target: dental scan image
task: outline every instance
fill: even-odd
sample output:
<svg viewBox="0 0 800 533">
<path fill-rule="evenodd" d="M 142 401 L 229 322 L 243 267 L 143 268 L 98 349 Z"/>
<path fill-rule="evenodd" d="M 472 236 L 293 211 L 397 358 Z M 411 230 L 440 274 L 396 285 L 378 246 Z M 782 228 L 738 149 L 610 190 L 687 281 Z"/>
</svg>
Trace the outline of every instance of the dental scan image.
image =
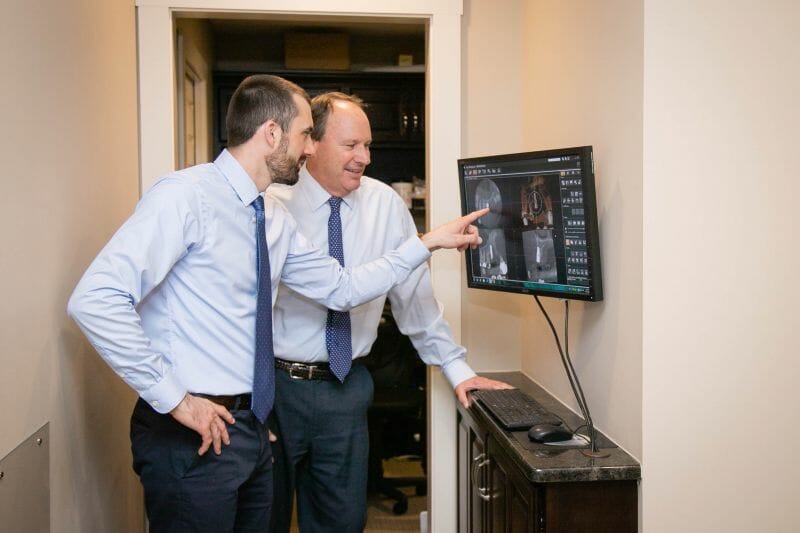
<svg viewBox="0 0 800 533">
<path fill-rule="evenodd" d="M 499 226 L 501 219 L 502 200 L 500 191 L 497 185 L 489 179 L 485 179 L 480 181 L 475 191 L 475 209 L 489 208 L 490 212 L 480 218 L 477 222 L 479 226 L 487 228 L 495 228 Z"/>
<path fill-rule="evenodd" d="M 523 245 L 527 275 L 527 279 L 533 281 L 541 283 L 553 283 L 558 281 L 558 276 L 556 266 L 556 259 L 554 242 L 552 229 L 540 229 L 538 230 L 526 231 L 522 233 Z"/>
<path fill-rule="evenodd" d="M 505 278 L 508 273 L 508 266 L 506 252 L 506 242 L 501 229 L 478 229 L 482 242 L 478 249 L 481 275 L 496 278 Z"/>
<path fill-rule="evenodd" d="M 468 287 L 590 300 L 602 300 L 602 289 L 591 146 L 471 158 L 458 160 L 463 213 L 487 207 L 490 211 L 476 222 L 483 243 L 475 250 L 466 250 Z"/>
</svg>

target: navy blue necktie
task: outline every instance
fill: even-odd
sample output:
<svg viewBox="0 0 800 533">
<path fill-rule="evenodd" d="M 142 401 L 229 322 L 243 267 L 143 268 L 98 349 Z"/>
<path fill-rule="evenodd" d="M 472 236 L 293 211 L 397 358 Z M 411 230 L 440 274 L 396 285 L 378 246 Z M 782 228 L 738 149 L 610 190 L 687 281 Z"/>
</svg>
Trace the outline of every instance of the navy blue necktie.
<svg viewBox="0 0 800 533">
<path fill-rule="evenodd" d="M 259 196 L 251 203 L 256 213 L 257 271 L 258 272 L 254 367 L 251 410 L 261 423 L 265 423 L 267 417 L 273 405 L 275 387 L 273 342 L 272 331 L 272 308 L 270 267 L 265 228 L 265 217 L 263 196 Z"/>
<path fill-rule="evenodd" d="M 328 351 L 330 369 L 340 382 L 344 381 L 351 367 L 352 359 L 352 347 L 350 313 L 346 312 L 328 310 L 326 326 L 326 347 Z M 344 262 L 340 213 L 341 198 L 331 197 L 328 201 L 331 211 L 328 223 L 329 255 L 338 260 L 341 266 L 345 266 Z"/>
</svg>

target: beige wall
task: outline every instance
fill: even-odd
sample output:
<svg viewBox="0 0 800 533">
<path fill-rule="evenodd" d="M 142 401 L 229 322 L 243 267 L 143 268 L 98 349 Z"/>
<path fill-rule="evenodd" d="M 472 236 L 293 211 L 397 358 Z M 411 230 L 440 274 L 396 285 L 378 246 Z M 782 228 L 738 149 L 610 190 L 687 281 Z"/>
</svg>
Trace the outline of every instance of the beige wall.
<svg viewBox="0 0 800 533">
<path fill-rule="evenodd" d="M 796 150 L 800 54 L 795 35 L 800 6 L 789 0 L 757 4 L 652 0 L 575 1 L 505 0 L 499 3 L 464 1 L 461 108 L 463 156 L 580 144 L 595 145 L 606 302 L 574 305 L 572 352 L 598 425 L 643 461 L 643 530 L 648 532 L 793 531 L 798 519 L 794 441 L 799 439 L 798 410 L 791 395 L 799 378 L 795 278 L 800 267 L 794 236 L 798 170 L 789 160 Z M 51 498 L 53 531 L 139 530 L 142 526 L 141 488 L 131 471 L 126 421 L 134 396 L 103 364 L 64 315 L 65 300 L 86 265 L 132 208 L 138 195 L 134 9 L 126 0 L 65 4 L 49 0 L 42 9 L 17 0 L 5 8 L 1 29 L 4 71 L 8 73 L 0 108 L 8 134 L 1 150 L 4 191 L 0 212 L 2 291 L 0 334 L 2 345 L 0 458 L 47 421 L 51 424 Z M 463 290 L 463 335 L 473 366 L 482 370 L 521 368 L 570 405 L 574 405 L 550 339 L 530 299 Z M 434 503 L 434 513 L 452 509 L 451 501 Z M 439 198 L 440 218 L 450 207 Z M 747 433 L 766 424 L 766 435 Z"/>
<path fill-rule="evenodd" d="M 0 212 L 1 272 L 0 336 L 2 340 L 0 379 L 0 458 L 44 424 L 50 422 L 51 520 L 53 531 L 121 531 L 141 527 L 143 514 L 139 484 L 131 471 L 127 425 L 134 396 L 95 354 L 65 314 L 66 299 L 84 268 L 132 207 L 138 196 L 135 43 L 134 7 L 129 0 L 65 2 L 52 0 L 33 3 L 17 0 L 5 3 L 0 30 L 4 80 L 0 108 L 5 131 L 0 151 L 3 192 Z M 0 530 L 9 525 L 11 517 L 3 517 Z"/>
<path fill-rule="evenodd" d="M 493 13 L 480 2 L 465 2 L 465 43 L 485 43 L 486 48 L 464 50 L 464 155 L 582 144 L 595 145 L 606 302 L 573 305 L 573 355 L 597 424 L 643 462 L 641 530 L 649 532 L 795 531 L 798 465 L 793 459 L 799 415 L 791 394 L 798 380 L 798 343 L 791 334 L 800 328 L 795 307 L 800 256 L 794 246 L 796 199 L 800 194 L 796 164 L 790 163 L 797 139 L 800 49 L 794 30 L 800 20 L 800 5 L 785 0 L 762 4 L 710 2 L 637 1 L 575 2 L 535 1 L 505 4 L 507 21 L 522 17 L 524 54 L 518 72 L 507 63 L 506 40 L 520 30 L 511 22 L 498 33 Z M 514 349 L 506 332 L 519 329 L 520 368 L 572 406 L 574 402 L 539 313 L 531 301 L 465 292 L 465 333 L 474 366 L 491 369 L 496 362 L 489 348 L 496 342 Z M 512 116 L 493 122 L 489 106 L 499 103 L 521 108 L 523 146 L 517 147 L 497 124 L 513 129 L 521 127 Z M 495 315 L 479 333 L 479 318 L 485 310 Z M 522 80 L 521 97 L 515 101 L 508 91 Z M 547 308 L 560 318 L 561 305 L 548 301 Z M 480 119 L 494 127 L 476 127 Z M 480 70 L 494 74 L 481 80 Z"/>
<path fill-rule="evenodd" d="M 461 50 L 462 72 L 462 157 L 474 157 L 487 154 L 520 152 L 524 149 L 523 129 L 524 119 L 521 110 L 523 99 L 523 80 L 520 73 L 523 62 L 523 0 L 503 0 L 492 2 L 465 0 L 462 27 L 463 46 Z M 520 319 L 520 306 L 524 299 L 510 294 L 467 289 L 463 283 L 462 292 L 462 342 L 468 349 L 468 362 L 477 371 L 519 370 L 521 352 L 520 331 L 524 324 Z"/>
<path fill-rule="evenodd" d="M 637 457 L 641 457 L 641 295 L 642 33 L 641 2 L 630 0 L 597 3 L 586 0 L 573 2 L 504 0 L 502 6 L 476 1 L 465 1 L 463 66 L 463 152 L 466 156 L 584 145 L 594 145 L 606 300 L 601 303 L 572 303 L 570 349 L 596 424 Z M 500 293 L 463 289 L 464 341 L 470 352 L 470 362 L 478 370 L 522 370 L 566 403 L 578 410 L 550 332 L 533 298 Z M 543 299 L 547 309 L 561 324 L 563 306 L 553 299 Z"/>
<path fill-rule="evenodd" d="M 800 4 L 793 0 L 747 2 L 650 0 L 645 2 L 644 91 L 644 361 L 643 365 L 644 485 L 644 520 L 647 532 L 796 532 L 800 521 L 797 446 L 800 436 L 800 410 L 797 405 L 800 318 L 797 311 L 800 258 L 796 245 L 800 173 L 797 166 L 800 80 L 800 46 L 796 32 L 800 19 Z"/>
<path fill-rule="evenodd" d="M 642 151 L 642 6 L 640 0 L 575 1 L 541 0 L 527 2 L 523 14 L 525 29 L 523 79 L 525 97 L 522 102 L 525 149 L 537 149 L 593 145 L 605 299 L 599 303 L 570 303 L 570 352 L 596 426 L 635 456 L 642 456 L 641 432 L 642 214 L 641 183 Z M 550 331 L 536 303 L 528 297 L 522 307 L 522 369 L 576 411 L 577 407 Z M 563 303 L 548 297 L 542 301 L 556 324 L 563 324 Z"/>
</svg>

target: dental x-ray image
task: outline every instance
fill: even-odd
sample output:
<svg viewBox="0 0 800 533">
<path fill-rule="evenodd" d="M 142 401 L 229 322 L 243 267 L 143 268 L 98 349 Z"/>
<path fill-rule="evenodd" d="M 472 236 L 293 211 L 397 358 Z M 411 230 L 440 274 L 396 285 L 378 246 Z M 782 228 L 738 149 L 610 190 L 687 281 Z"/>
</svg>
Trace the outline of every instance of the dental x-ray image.
<svg viewBox="0 0 800 533">
<path fill-rule="evenodd" d="M 476 222 L 483 242 L 476 250 L 467 250 L 467 287 L 599 302 L 602 298 L 602 280 L 599 258 L 599 241 L 594 184 L 592 148 L 580 147 L 459 159 L 462 211 L 466 213 L 486 207 L 489 212 Z"/>
<path fill-rule="evenodd" d="M 532 226 L 536 228 L 552 227 L 553 223 L 553 209 L 550 191 L 548 190 L 546 177 L 539 175 L 529 179 L 528 183 L 522 187 L 521 194 L 522 221 L 525 226 Z"/>
<path fill-rule="evenodd" d="M 506 250 L 506 242 L 502 229 L 479 229 L 479 233 L 483 243 L 478 247 L 480 276 L 498 279 L 505 279 L 508 274 L 508 266 Z"/>
<path fill-rule="evenodd" d="M 475 190 L 475 210 L 482 209 L 488 207 L 491 211 L 477 221 L 477 225 L 487 228 L 495 228 L 500 224 L 502 217 L 502 199 L 500 191 L 496 184 L 491 179 L 482 179 Z"/>
<path fill-rule="evenodd" d="M 555 248 L 553 238 L 553 230 L 549 229 L 538 229 L 529 231 L 522 232 L 523 247 L 528 280 L 543 283 L 554 283 L 558 281 Z"/>
</svg>

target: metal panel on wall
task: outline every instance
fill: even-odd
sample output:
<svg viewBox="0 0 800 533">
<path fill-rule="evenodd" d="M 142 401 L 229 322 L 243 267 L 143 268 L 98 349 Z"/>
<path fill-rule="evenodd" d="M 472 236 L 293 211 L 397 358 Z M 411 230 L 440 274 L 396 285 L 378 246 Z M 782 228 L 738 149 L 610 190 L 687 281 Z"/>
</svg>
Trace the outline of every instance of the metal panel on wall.
<svg viewBox="0 0 800 533">
<path fill-rule="evenodd" d="M 50 521 L 49 455 L 49 422 L 20 444 L 11 452 L 0 460 L 0 530 L 31 533 L 49 531 Z"/>
</svg>

